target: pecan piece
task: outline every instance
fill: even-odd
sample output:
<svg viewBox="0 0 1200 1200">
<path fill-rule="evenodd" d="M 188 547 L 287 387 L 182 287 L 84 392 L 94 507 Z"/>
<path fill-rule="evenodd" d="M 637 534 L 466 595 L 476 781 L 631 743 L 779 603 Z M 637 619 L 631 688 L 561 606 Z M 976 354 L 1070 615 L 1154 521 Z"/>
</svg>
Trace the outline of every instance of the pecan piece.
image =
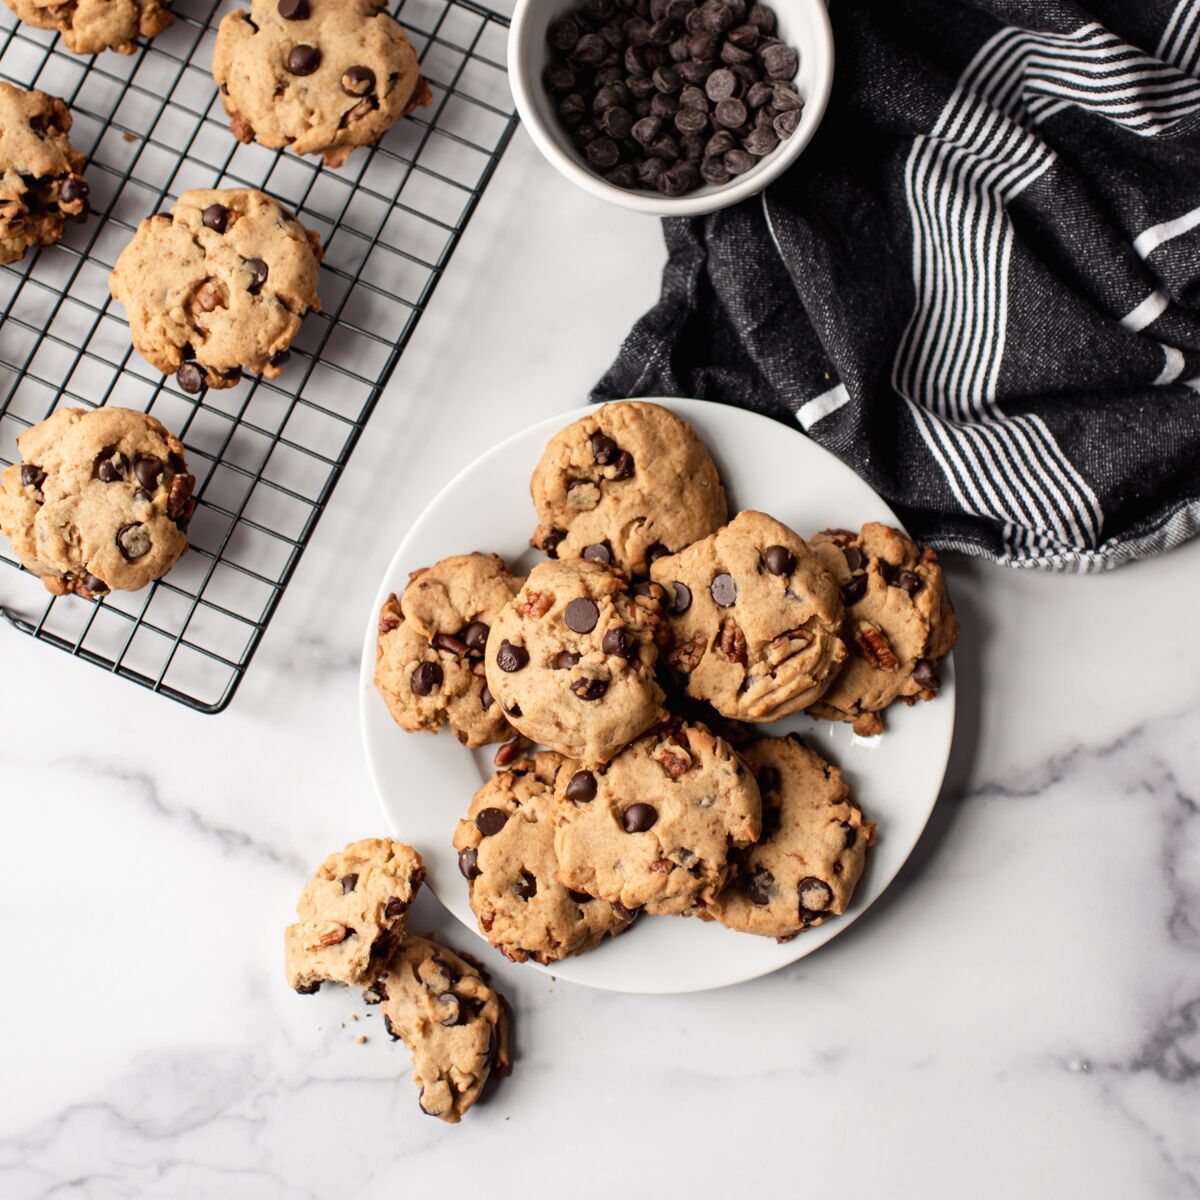
<svg viewBox="0 0 1200 1200">
<path fill-rule="evenodd" d="M 222 285 L 210 278 L 200 285 L 191 301 L 190 310 L 193 315 L 211 312 L 217 308 L 227 306 L 227 296 Z"/>
<path fill-rule="evenodd" d="M 528 746 L 525 739 L 518 737 L 500 746 L 494 757 L 494 765 L 501 768 L 508 767 L 523 757 Z M 532 768 L 533 763 L 527 763 L 527 769 Z"/>
<path fill-rule="evenodd" d="M 232 116 L 230 122 L 230 129 L 235 139 L 240 142 L 248 144 L 254 141 L 255 137 L 255 133 L 253 128 L 239 116 Z"/>
<path fill-rule="evenodd" d="M 687 772 L 691 764 L 691 757 L 680 748 L 662 747 L 655 755 L 656 760 L 671 779 L 678 779 Z"/>
<path fill-rule="evenodd" d="M 668 658 L 669 664 L 676 670 L 682 673 L 689 674 L 698 666 L 705 652 L 705 638 L 696 638 L 674 648 Z"/>
<path fill-rule="evenodd" d="M 401 623 L 398 601 L 396 594 L 392 593 L 389 597 L 381 614 L 378 629 L 381 636 L 393 631 L 399 627 Z"/>
<path fill-rule="evenodd" d="M 338 922 L 319 922 L 313 927 L 306 940 L 306 949 L 315 950 L 319 948 L 339 944 L 346 938 L 348 932 L 345 926 Z"/>
<path fill-rule="evenodd" d="M 192 494 L 196 482 L 194 475 L 175 475 L 172 480 L 168 499 L 167 514 L 174 520 L 189 519 L 194 511 L 195 505 Z"/>
<path fill-rule="evenodd" d="M 748 660 L 746 639 L 744 633 L 734 618 L 726 618 L 721 624 L 715 648 L 729 661 L 745 666 Z"/>
<path fill-rule="evenodd" d="M 814 636 L 808 631 L 802 628 L 797 628 L 783 633 L 772 640 L 768 648 L 767 659 L 771 667 L 776 667 L 783 662 L 797 654 L 811 644 Z"/>
<path fill-rule="evenodd" d="M 896 670 L 899 664 L 885 636 L 877 625 L 868 621 L 860 621 L 854 633 L 854 640 L 864 659 L 875 669 L 889 671 Z"/>
<path fill-rule="evenodd" d="M 651 867 L 651 870 L 658 873 L 669 873 L 675 866 L 669 859 L 663 858 L 654 862 Z"/>
<path fill-rule="evenodd" d="M 517 610 L 525 617 L 539 618 L 545 615 L 554 604 L 554 597 L 550 594 L 539 592 L 530 592 Z"/>
</svg>

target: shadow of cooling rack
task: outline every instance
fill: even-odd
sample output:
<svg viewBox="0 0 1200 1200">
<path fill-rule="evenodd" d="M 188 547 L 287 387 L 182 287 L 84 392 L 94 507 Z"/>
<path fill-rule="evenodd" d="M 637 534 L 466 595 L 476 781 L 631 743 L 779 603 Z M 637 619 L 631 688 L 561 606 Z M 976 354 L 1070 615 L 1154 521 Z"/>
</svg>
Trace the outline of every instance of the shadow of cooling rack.
<svg viewBox="0 0 1200 1200">
<path fill-rule="evenodd" d="M 64 98 L 73 114 L 72 144 L 85 155 L 94 215 L 82 224 L 69 224 L 62 242 L 0 270 L 0 467 L 17 459 L 16 436 L 60 406 L 118 404 L 151 412 L 183 439 L 197 485 L 198 507 L 189 530 L 190 550 L 165 579 L 138 593 L 114 593 L 98 603 L 48 596 L 37 579 L 21 570 L 0 573 L 0 615 L 38 639 L 200 711 L 219 712 L 230 702 L 359 436 L 514 131 L 516 120 L 504 70 L 507 18 L 465 0 L 401 0 L 390 8 L 405 27 L 431 86 L 434 103 L 395 125 L 376 148 L 355 151 L 342 169 L 233 140 L 209 70 L 217 24 L 233 2 L 175 0 L 175 25 L 128 58 L 110 52 L 90 59 L 70 54 L 57 36 L 24 26 L 0 8 L 0 78 Z M 132 351 L 124 311 L 109 298 L 107 276 L 138 223 L 191 187 L 257 186 L 278 198 L 321 235 L 325 250 L 319 286 L 324 312 L 307 316 L 282 375 L 274 381 L 247 378 L 235 388 L 189 397 Z M 0 538 L 0 559 L 15 567 L 7 543 Z"/>
</svg>

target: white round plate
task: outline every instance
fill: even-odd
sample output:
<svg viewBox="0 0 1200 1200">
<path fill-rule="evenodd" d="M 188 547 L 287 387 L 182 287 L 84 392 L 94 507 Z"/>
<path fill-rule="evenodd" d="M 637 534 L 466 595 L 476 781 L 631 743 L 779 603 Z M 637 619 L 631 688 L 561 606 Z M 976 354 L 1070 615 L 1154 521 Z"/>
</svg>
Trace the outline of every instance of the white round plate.
<svg viewBox="0 0 1200 1200">
<path fill-rule="evenodd" d="M 691 918 L 641 916 L 631 930 L 588 953 L 541 968 L 557 977 L 603 989 L 634 993 L 681 993 L 721 987 L 767 974 L 806 955 L 844 931 L 882 893 L 911 853 L 934 807 L 948 760 L 955 713 L 954 668 L 949 658 L 940 667 L 942 690 L 934 701 L 907 708 L 900 703 L 887 711 L 885 735 L 865 740 L 847 724 L 815 722 L 803 714 L 763 728 L 764 733 L 798 732 L 842 771 L 865 816 L 878 822 L 877 838 L 849 912 L 782 944 Z M 413 525 L 388 568 L 367 621 L 360 679 L 361 720 L 369 769 L 392 833 L 421 852 L 428 869 L 427 885 L 473 935 L 479 936 L 452 844 L 455 826 L 481 783 L 491 775 L 494 746 L 467 752 L 451 735 L 406 734 L 395 725 L 373 686 L 378 613 L 389 593 L 403 591 L 410 571 L 455 553 L 486 549 L 500 554 L 519 572 L 527 571 L 539 558 L 527 545 L 535 522 L 527 481 L 552 434 L 595 408 L 589 405 L 536 424 L 491 449 L 448 484 Z M 770 513 L 805 536 L 827 527 L 856 527 L 870 519 L 900 525 L 889 506 L 847 466 L 796 430 L 748 411 L 710 402 L 654 398 L 689 422 L 711 449 L 729 493 L 732 512 L 752 507 Z"/>
</svg>

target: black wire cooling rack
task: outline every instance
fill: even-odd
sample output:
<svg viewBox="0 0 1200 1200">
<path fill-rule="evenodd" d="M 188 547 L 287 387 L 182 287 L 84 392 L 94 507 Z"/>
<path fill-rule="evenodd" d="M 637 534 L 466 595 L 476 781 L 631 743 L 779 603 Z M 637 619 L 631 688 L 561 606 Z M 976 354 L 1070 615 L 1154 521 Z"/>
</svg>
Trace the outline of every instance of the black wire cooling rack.
<svg viewBox="0 0 1200 1200">
<path fill-rule="evenodd" d="M 234 2 L 176 0 L 174 25 L 128 58 L 109 52 L 90 59 L 70 54 L 57 36 L 20 24 L 0 8 L 0 78 L 64 98 L 73 115 L 72 144 L 85 155 L 94 216 L 68 228 L 61 242 L 0 270 L 0 466 L 18 459 L 15 438 L 60 406 L 118 404 L 151 412 L 184 440 L 199 505 L 189 529 L 189 551 L 164 580 L 138 593 L 113 593 L 99 602 L 50 597 L 29 573 L 4 573 L 0 613 L 25 633 L 198 710 L 217 713 L 231 701 L 372 409 L 398 360 L 517 124 L 504 68 L 508 19 L 468 0 L 404 0 L 391 6 L 421 59 L 434 102 L 398 123 L 374 149 L 354 151 L 345 167 L 330 171 L 314 160 L 235 141 L 209 72 L 216 26 Z M 273 381 L 248 378 L 235 388 L 189 397 L 132 350 L 123 310 L 110 299 L 106 277 L 137 225 L 190 187 L 252 186 L 274 195 L 321 235 L 325 250 L 319 288 L 324 312 L 307 316 L 282 375 Z M 17 567 L 6 541 L 0 538 L 0 559 Z"/>
</svg>

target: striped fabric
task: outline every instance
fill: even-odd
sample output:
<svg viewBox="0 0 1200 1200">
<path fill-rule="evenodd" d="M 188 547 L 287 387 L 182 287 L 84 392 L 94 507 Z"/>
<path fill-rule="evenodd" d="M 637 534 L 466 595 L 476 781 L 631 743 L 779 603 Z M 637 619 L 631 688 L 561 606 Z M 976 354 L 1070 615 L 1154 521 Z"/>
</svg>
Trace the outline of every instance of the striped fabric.
<svg viewBox="0 0 1200 1200">
<path fill-rule="evenodd" d="M 1091 571 L 1168 549 L 1200 527 L 1200 0 L 1081 6 L 1064 0 L 832 0 L 840 73 L 826 124 L 796 168 L 759 201 L 706 219 L 666 223 L 670 253 L 662 301 L 636 327 L 595 397 L 657 393 L 701 395 L 788 417 L 866 476 L 932 545 L 987 555 L 1012 566 Z M 944 63 L 956 53 L 962 66 L 948 75 Z"/>
</svg>

